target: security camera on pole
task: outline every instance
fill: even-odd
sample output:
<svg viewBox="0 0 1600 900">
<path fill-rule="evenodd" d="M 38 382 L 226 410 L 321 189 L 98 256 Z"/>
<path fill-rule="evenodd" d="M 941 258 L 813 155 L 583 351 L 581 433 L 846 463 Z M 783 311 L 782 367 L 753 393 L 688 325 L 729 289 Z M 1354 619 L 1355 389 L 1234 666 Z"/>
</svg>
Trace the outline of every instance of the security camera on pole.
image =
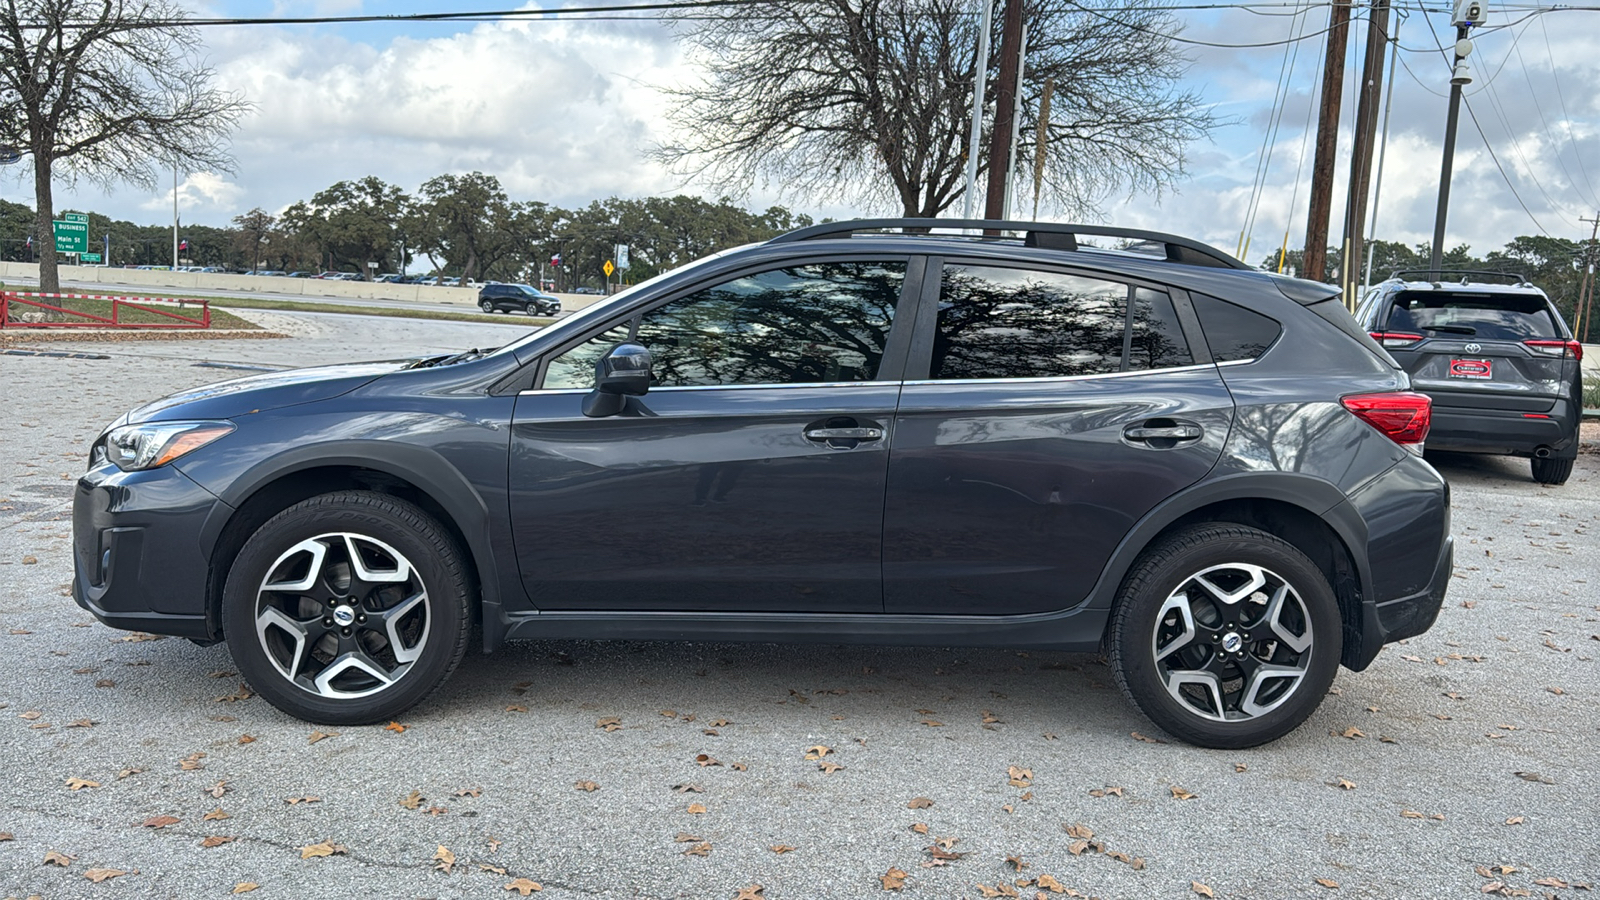
<svg viewBox="0 0 1600 900">
<path fill-rule="evenodd" d="M 1457 33 L 1454 55 L 1438 202 L 1430 268 L 1430 272 L 1436 276 L 1442 268 L 1444 238 L 1456 136 L 1463 86 L 1472 82 L 1468 58 L 1474 46 L 1468 38 L 1469 29 L 1483 24 L 1486 14 L 1486 0 L 1455 0 L 1453 20 Z"/>
</svg>

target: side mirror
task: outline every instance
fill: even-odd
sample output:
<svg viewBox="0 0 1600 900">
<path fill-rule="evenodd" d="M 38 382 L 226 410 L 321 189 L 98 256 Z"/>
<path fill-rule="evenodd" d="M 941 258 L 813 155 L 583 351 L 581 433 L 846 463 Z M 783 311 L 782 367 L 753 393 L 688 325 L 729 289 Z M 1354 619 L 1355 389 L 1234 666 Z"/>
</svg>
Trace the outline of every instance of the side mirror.
<svg viewBox="0 0 1600 900">
<path fill-rule="evenodd" d="M 626 397 L 647 394 L 650 380 L 651 354 L 646 347 L 632 343 L 624 343 L 611 348 L 596 363 L 595 389 L 583 399 L 582 413 L 589 417 L 608 417 L 619 413 L 626 407 Z"/>
</svg>

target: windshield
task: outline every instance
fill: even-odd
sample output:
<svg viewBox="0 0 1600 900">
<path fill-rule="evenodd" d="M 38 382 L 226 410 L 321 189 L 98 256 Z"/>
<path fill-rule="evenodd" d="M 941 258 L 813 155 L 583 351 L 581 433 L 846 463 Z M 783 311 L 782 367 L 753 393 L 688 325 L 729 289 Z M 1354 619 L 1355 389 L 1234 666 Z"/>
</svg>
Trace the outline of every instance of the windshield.
<svg viewBox="0 0 1600 900">
<path fill-rule="evenodd" d="M 625 303 L 634 293 L 651 287 L 665 280 L 707 264 L 730 254 L 757 245 L 751 244 L 720 251 L 660 274 L 623 290 L 578 311 L 558 323 L 564 330 L 569 326 L 576 329 L 584 328 L 584 323 L 606 316 L 621 303 Z M 541 330 L 537 330 L 486 355 L 498 356 L 508 352 L 514 352 L 541 334 Z"/>
<path fill-rule="evenodd" d="M 1530 339 L 1562 337 L 1543 296 L 1534 294 L 1442 294 L 1434 292 L 1404 292 L 1397 296 L 1386 326 L 1388 332 L 1399 332 L 1465 335 L 1492 340 L 1522 341 Z"/>
</svg>

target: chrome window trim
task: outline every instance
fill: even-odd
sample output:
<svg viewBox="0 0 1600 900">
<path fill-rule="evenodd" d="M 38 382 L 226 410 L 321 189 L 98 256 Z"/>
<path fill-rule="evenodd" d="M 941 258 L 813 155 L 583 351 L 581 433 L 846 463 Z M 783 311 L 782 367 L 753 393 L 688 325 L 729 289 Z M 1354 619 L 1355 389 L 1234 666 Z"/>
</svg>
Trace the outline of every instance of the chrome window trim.
<svg viewBox="0 0 1600 900">
<path fill-rule="evenodd" d="M 891 381 L 849 381 L 847 382 L 817 382 L 705 385 L 666 386 L 650 388 L 649 394 L 672 392 L 715 390 L 742 390 L 804 388 L 810 389 L 828 388 L 898 387 L 907 382 Z M 521 391 L 518 395 L 589 393 L 592 389 L 576 388 L 564 389 L 533 389 Z"/>
</svg>

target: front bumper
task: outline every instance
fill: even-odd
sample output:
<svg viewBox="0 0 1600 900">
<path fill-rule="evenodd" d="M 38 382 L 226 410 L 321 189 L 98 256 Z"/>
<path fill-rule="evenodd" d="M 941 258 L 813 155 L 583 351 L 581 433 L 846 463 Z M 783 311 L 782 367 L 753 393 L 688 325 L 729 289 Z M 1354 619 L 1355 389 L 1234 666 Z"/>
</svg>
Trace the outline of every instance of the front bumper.
<svg viewBox="0 0 1600 900">
<path fill-rule="evenodd" d="M 199 541 L 203 522 L 221 501 L 171 465 L 143 472 L 124 472 L 107 463 L 84 474 L 76 485 L 73 511 L 74 601 L 104 623 L 117 628 L 201 639 L 214 637 L 207 615 L 209 564 Z"/>
</svg>

